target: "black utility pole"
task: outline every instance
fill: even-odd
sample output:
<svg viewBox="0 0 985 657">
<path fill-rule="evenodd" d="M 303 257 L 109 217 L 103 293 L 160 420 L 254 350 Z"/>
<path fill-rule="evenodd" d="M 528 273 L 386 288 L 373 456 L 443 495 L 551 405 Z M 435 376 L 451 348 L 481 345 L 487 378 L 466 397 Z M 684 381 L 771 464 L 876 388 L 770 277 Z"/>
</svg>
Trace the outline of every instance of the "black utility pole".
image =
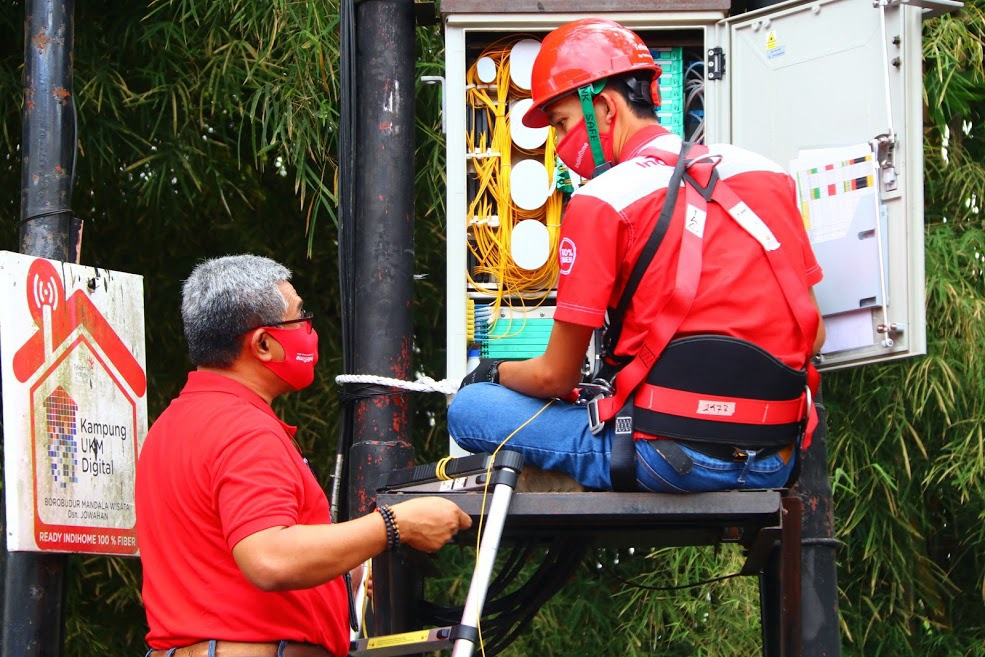
<svg viewBox="0 0 985 657">
<path fill-rule="evenodd" d="M 24 81 L 21 204 L 21 217 L 19 247 L 21 253 L 68 262 L 78 262 L 82 223 L 74 219 L 71 212 L 72 184 L 74 173 L 76 142 L 75 102 L 72 83 L 72 56 L 74 37 L 74 0 L 29 0 L 25 25 L 25 74 Z"/>
<path fill-rule="evenodd" d="M 841 653 L 836 559 L 838 542 L 834 537 L 833 501 L 828 465 L 826 411 L 818 394 L 819 423 L 810 446 L 804 453 L 801 474 L 792 492 L 803 500 L 804 509 L 802 529 L 801 572 L 801 604 L 802 654 L 806 657 L 839 657 Z"/>
<path fill-rule="evenodd" d="M 62 261 L 78 262 L 81 237 L 81 222 L 72 217 L 71 204 L 76 137 L 75 105 L 72 82 L 73 20 L 74 0 L 28 0 L 25 24 L 25 70 L 24 77 L 20 247 L 20 253 Z M 6 555 L 2 645 L 3 657 L 59 657 L 63 651 L 63 604 L 66 555 L 11 551 Z"/>
<path fill-rule="evenodd" d="M 413 0 L 362 0 L 355 5 L 357 103 L 355 177 L 354 311 L 357 329 L 353 337 L 353 371 L 358 374 L 372 374 L 408 380 L 413 374 L 412 302 L 414 261 L 413 212 L 415 100 L 415 42 Z M 354 431 L 349 461 L 351 518 L 367 513 L 375 499 L 376 483 L 382 473 L 413 464 L 413 449 L 409 443 L 411 412 L 408 394 L 384 394 L 358 399 L 353 407 Z M 377 634 L 403 630 L 412 622 L 405 600 L 414 575 L 401 558 L 374 560 L 374 597 Z"/>
</svg>

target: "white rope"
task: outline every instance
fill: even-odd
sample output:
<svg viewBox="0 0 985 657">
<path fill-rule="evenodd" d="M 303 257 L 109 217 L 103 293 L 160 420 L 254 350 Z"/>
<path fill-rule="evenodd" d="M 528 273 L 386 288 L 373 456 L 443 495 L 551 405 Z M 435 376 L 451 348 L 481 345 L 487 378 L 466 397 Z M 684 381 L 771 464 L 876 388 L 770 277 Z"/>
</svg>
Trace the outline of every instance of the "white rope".
<svg viewBox="0 0 985 657">
<path fill-rule="evenodd" d="M 399 388 L 419 392 L 437 392 L 447 395 L 455 394 L 459 387 L 457 383 L 451 383 L 447 379 L 439 381 L 427 376 L 421 376 L 415 381 L 406 381 L 394 378 L 362 374 L 346 374 L 335 377 L 335 382 L 340 384 L 351 383 L 378 385 Z"/>
</svg>

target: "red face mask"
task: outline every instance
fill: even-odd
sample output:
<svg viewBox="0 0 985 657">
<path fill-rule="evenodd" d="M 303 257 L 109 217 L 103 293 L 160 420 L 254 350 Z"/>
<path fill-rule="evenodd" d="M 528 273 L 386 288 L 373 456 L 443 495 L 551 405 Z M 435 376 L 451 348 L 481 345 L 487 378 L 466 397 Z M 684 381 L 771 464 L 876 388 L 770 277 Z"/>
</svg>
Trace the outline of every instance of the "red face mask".
<svg viewBox="0 0 985 657">
<path fill-rule="evenodd" d="M 574 128 L 557 144 L 555 152 L 568 169 L 585 179 L 592 179 L 596 166 L 592 154 L 587 131 L 584 120 L 583 120 Z M 612 133 L 612 125 L 608 133 L 599 133 L 599 139 L 603 153 L 606 162 L 614 162 L 614 157 L 611 139 Z"/>
<path fill-rule="evenodd" d="M 314 379 L 314 368 L 318 361 L 318 335 L 313 327 L 308 332 L 305 326 L 292 329 L 273 327 L 263 327 L 267 332 L 280 343 L 286 353 L 283 361 L 261 361 L 270 370 L 295 390 L 300 390 L 310 385 Z"/>
</svg>

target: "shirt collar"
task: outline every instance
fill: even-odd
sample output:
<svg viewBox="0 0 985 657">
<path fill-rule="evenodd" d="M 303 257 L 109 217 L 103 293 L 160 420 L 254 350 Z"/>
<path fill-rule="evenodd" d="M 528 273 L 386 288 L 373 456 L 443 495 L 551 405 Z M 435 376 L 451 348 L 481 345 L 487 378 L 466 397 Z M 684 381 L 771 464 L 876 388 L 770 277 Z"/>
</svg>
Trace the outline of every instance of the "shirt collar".
<svg viewBox="0 0 985 657">
<path fill-rule="evenodd" d="M 265 400 L 244 385 L 233 379 L 218 373 L 197 370 L 189 372 L 187 383 L 180 393 L 182 395 L 206 392 L 230 394 L 240 398 L 266 413 L 280 424 L 292 439 L 298 428 L 284 423 Z"/>
<path fill-rule="evenodd" d="M 619 161 L 624 162 L 638 156 L 644 148 L 653 147 L 673 153 L 679 153 L 681 149 L 681 139 L 658 124 L 652 124 L 641 128 L 628 139 L 622 150 Z"/>
</svg>

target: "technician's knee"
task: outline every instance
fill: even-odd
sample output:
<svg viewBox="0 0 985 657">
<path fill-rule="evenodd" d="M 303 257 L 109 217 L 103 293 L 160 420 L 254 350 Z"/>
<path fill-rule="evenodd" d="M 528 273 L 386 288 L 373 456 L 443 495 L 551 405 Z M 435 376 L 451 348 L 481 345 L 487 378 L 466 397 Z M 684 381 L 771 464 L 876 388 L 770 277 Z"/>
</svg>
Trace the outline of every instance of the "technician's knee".
<svg viewBox="0 0 985 657">
<path fill-rule="evenodd" d="M 483 384 L 474 384 L 460 389 L 456 394 L 448 408 L 447 422 L 449 430 L 454 437 L 456 428 L 458 428 L 469 422 L 470 416 L 477 407 L 479 394 L 478 388 Z"/>
</svg>

